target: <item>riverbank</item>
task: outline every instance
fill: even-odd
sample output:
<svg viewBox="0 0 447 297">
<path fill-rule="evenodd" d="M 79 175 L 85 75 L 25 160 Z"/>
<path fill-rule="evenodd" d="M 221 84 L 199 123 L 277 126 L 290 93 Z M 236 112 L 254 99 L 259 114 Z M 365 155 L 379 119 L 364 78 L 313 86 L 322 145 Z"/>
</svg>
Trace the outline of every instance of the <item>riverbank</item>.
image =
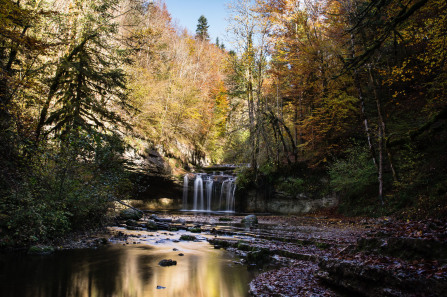
<svg viewBox="0 0 447 297">
<path fill-rule="evenodd" d="M 140 220 L 124 219 L 117 219 L 111 227 L 86 233 L 80 233 L 54 244 L 56 249 L 95 249 L 103 245 L 146 246 L 173 246 L 188 242 L 191 246 L 208 241 L 215 249 L 226 249 L 242 259 L 234 265 L 245 265 L 250 271 L 256 271 L 256 276 L 250 283 L 249 288 L 251 296 L 442 296 L 447 289 L 447 222 L 439 220 L 415 221 L 403 221 L 388 217 L 375 219 L 367 218 L 347 218 L 328 215 L 290 216 L 257 215 L 257 223 L 242 223 L 244 216 L 221 214 L 206 215 L 181 213 L 144 215 Z"/>
<path fill-rule="evenodd" d="M 240 225 L 241 216 L 224 216 L 176 215 L 168 217 L 174 221 L 178 220 L 199 226 L 203 234 L 214 235 L 207 240 L 218 248 L 223 247 L 241 256 L 249 267 L 277 266 L 256 277 L 250 284 L 250 293 L 254 296 L 340 296 L 348 295 L 355 296 L 442 296 L 447 288 L 447 225 L 445 221 L 436 220 L 418 221 L 402 221 L 387 217 L 375 219 L 367 218 L 351 218 L 320 216 L 285 217 L 279 216 L 258 216 L 258 225 Z"/>
</svg>

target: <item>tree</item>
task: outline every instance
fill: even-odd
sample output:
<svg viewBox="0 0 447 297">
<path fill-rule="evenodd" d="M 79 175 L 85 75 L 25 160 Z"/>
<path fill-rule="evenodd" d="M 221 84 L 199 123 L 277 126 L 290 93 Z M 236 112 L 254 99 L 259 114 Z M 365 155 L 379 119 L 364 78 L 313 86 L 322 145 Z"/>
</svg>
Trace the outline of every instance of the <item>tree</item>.
<svg viewBox="0 0 447 297">
<path fill-rule="evenodd" d="M 196 32 L 196 38 L 201 39 L 199 40 L 204 40 L 208 41 L 210 37 L 208 31 L 209 26 L 206 17 L 203 15 L 201 15 L 198 20 L 198 22 Z"/>
<path fill-rule="evenodd" d="M 140 25 L 136 26 L 135 34 L 139 39 L 140 49 L 135 54 L 135 64 L 128 68 L 131 78 L 131 95 L 133 103 L 141 111 L 136 114 L 134 124 L 136 132 L 144 139 L 150 139 L 151 145 L 157 148 L 160 154 L 168 155 L 174 159 L 180 160 L 179 164 L 202 164 L 206 159 L 218 161 L 222 154 L 219 145 L 225 133 L 226 101 L 226 87 L 224 83 L 226 53 L 213 44 L 191 36 L 185 31 L 178 33 L 171 22 L 169 14 L 163 6 L 156 4 L 151 9 L 150 14 L 143 15 Z"/>
<path fill-rule="evenodd" d="M 25 243 L 54 238 L 70 230 L 91 226 L 103 221 L 111 200 L 119 196 L 118 184 L 127 180 L 122 156 L 124 152 L 123 137 L 123 107 L 127 108 L 126 93 L 126 76 L 122 68 L 127 60 L 127 48 L 118 41 L 118 14 L 119 0 L 69 0 L 13 1 L 7 0 L 0 3 L 0 214 L 9 230 L 0 234 L 0 245 L 10 242 Z"/>
<path fill-rule="evenodd" d="M 269 43 L 267 41 L 267 34 L 269 23 L 256 12 L 256 4 L 249 0 L 239 0 L 229 4 L 231 19 L 229 30 L 233 36 L 236 45 L 237 55 L 231 55 L 235 82 L 232 92 L 234 99 L 241 99 L 245 100 L 245 111 L 248 115 L 245 120 L 244 129 L 248 129 L 248 137 L 244 145 L 249 148 L 245 153 L 249 155 L 248 159 L 254 172 L 255 179 L 258 179 L 258 165 L 264 158 L 269 159 L 271 155 L 270 143 L 264 123 L 266 119 L 265 115 L 268 109 L 268 106 L 263 93 L 265 83 L 267 76 L 267 59 Z"/>
<path fill-rule="evenodd" d="M 52 132 L 66 137 L 73 131 L 83 130 L 88 132 L 99 129 L 106 130 L 107 126 L 117 128 L 111 124 L 116 124 L 121 121 L 120 117 L 117 112 L 117 108 L 124 108 L 129 107 L 126 102 L 126 94 L 125 75 L 121 67 L 125 59 L 125 54 L 113 40 L 117 30 L 112 11 L 116 8 L 117 1 L 113 0 L 93 1 L 86 0 L 77 2 L 73 9 L 77 15 L 76 26 L 71 27 L 69 35 L 74 37 L 69 41 L 67 52 L 58 62 L 55 73 L 50 82 L 49 91 L 41 112 L 36 130 L 36 141 L 39 141 L 42 133 L 48 134 Z M 46 127 L 50 127 L 46 131 L 42 131 Z M 53 103 L 54 108 L 50 108 Z"/>
</svg>

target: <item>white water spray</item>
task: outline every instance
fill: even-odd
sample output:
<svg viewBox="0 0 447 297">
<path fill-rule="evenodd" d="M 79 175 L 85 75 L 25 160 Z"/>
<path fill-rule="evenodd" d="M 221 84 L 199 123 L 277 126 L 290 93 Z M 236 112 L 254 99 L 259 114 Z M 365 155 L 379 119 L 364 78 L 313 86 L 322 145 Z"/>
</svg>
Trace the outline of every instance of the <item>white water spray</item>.
<svg viewBox="0 0 447 297">
<path fill-rule="evenodd" d="M 194 189 L 190 188 L 189 176 L 185 175 L 184 179 L 183 198 L 183 210 L 200 211 L 209 212 L 216 211 L 235 212 L 235 177 L 232 175 L 226 175 L 221 172 L 216 174 L 206 174 L 204 173 L 196 174 L 194 184 Z M 193 197 L 188 202 L 188 196 L 193 190 Z"/>
</svg>

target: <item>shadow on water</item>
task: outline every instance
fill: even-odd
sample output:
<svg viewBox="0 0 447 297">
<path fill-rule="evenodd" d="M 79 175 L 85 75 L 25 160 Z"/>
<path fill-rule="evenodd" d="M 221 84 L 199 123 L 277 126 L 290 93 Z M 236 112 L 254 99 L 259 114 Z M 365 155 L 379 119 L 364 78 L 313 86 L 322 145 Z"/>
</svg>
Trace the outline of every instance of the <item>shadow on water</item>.
<svg viewBox="0 0 447 297">
<path fill-rule="evenodd" d="M 223 250 L 215 250 L 209 244 L 196 246 L 179 246 L 179 251 L 173 251 L 172 247 L 125 246 L 115 245 L 99 249 L 60 251 L 52 255 L 44 256 L 37 256 L 4 254 L 0 254 L 0 297 L 51 297 L 130 296 L 154 296 L 193 297 L 200 296 L 204 297 L 225 296 L 231 297 L 248 296 L 248 284 L 252 277 L 245 266 L 234 264 L 235 260 L 231 254 Z M 176 260 L 179 264 L 169 267 L 162 267 L 158 265 L 159 260 L 168 258 Z M 183 257 L 178 256 L 180 252 L 185 253 Z M 158 285 L 166 288 L 157 289 Z"/>
</svg>

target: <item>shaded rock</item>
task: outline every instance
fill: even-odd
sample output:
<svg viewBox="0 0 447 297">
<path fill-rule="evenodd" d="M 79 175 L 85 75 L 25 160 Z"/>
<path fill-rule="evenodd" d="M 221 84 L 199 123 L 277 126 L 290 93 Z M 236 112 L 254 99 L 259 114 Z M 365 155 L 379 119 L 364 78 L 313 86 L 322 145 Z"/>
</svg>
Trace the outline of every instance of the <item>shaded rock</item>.
<svg viewBox="0 0 447 297">
<path fill-rule="evenodd" d="M 160 222 L 171 223 L 174 221 L 170 218 L 158 218 L 159 223 Z"/>
<path fill-rule="evenodd" d="M 247 215 L 241 222 L 251 226 L 252 225 L 258 224 L 258 219 L 256 215 Z"/>
<path fill-rule="evenodd" d="M 415 238 L 408 238 L 393 237 L 389 238 L 362 238 L 357 241 L 357 250 L 362 251 L 369 251 L 378 254 L 382 254 L 397 257 L 403 259 L 424 259 L 437 260 L 442 263 L 447 263 L 447 242 L 433 239 Z"/>
<path fill-rule="evenodd" d="M 177 265 L 177 261 L 170 259 L 164 259 L 162 260 L 157 264 L 164 267 L 168 266 L 172 266 Z"/>
<path fill-rule="evenodd" d="M 246 258 L 247 263 L 252 264 L 259 265 L 263 266 L 261 265 L 268 263 L 270 260 L 270 254 L 268 250 L 264 249 L 259 249 L 261 250 L 258 250 L 250 252 L 247 253 Z"/>
<path fill-rule="evenodd" d="M 325 258 L 320 261 L 319 265 L 320 271 L 316 274 L 321 280 L 328 284 L 354 293 L 357 295 L 373 297 L 386 296 L 443 296 L 447 289 L 447 282 L 442 278 L 433 277 L 429 278 L 422 276 L 408 274 L 404 271 L 384 269 L 381 265 L 376 265 L 366 264 L 360 261 L 329 259 Z"/>
<path fill-rule="evenodd" d="M 126 225 L 129 226 L 134 226 L 134 227 L 138 226 L 138 222 L 136 220 L 132 219 L 128 219 L 127 221 L 126 219 Z"/>
<path fill-rule="evenodd" d="M 150 214 L 150 219 L 156 221 L 158 221 L 160 219 L 156 214 L 152 214 L 151 216 Z"/>
<path fill-rule="evenodd" d="M 173 220 L 170 218 L 161 218 L 156 215 L 157 214 L 152 214 L 150 217 L 150 219 L 155 220 L 153 221 L 158 222 L 171 223 Z"/>
<path fill-rule="evenodd" d="M 183 253 L 179 253 L 178 256 L 184 256 L 184 254 Z"/>
<path fill-rule="evenodd" d="M 171 228 L 170 224 L 163 222 L 156 222 L 156 223 L 158 230 L 167 230 L 167 231 L 171 230 Z"/>
<path fill-rule="evenodd" d="M 142 227 L 130 226 L 125 227 L 129 230 L 136 231 L 142 231 L 143 229 Z"/>
<path fill-rule="evenodd" d="M 135 210 L 135 209 L 128 208 L 121 211 L 119 216 L 123 219 L 126 220 L 140 220 L 143 216 L 143 212 Z"/>
<path fill-rule="evenodd" d="M 153 220 L 148 220 L 146 224 L 146 228 L 150 230 L 158 230 L 158 228 L 157 223 Z"/>
<path fill-rule="evenodd" d="M 175 220 L 174 223 L 176 223 L 184 225 L 186 224 L 186 220 L 184 219 L 178 218 L 180 219 Z"/>
</svg>

